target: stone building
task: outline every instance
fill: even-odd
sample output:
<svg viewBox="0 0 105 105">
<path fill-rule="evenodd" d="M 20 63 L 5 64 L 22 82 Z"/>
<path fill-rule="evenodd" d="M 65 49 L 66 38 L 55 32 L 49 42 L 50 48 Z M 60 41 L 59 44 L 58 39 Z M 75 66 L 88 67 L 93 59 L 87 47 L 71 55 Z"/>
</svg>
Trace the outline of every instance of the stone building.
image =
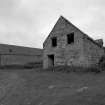
<svg viewBox="0 0 105 105">
<path fill-rule="evenodd" d="M 53 29 L 50 33 L 48 37 L 46 39 L 43 44 L 43 67 L 46 68 L 56 66 L 66 65 L 83 66 L 88 67 L 98 63 L 102 55 L 103 57 L 104 53 L 103 42 L 102 40 L 94 40 L 84 33 L 79 29 L 62 16 L 58 19 L 58 20 Z"/>
<path fill-rule="evenodd" d="M 34 48 L 25 47 L 12 45 L 2 44 L 0 44 L 0 66 L 11 65 L 22 65 L 30 63 L 41 63 L 42 61 L 42 56 L 43 50 L 42 49 Z"/>
</svg>

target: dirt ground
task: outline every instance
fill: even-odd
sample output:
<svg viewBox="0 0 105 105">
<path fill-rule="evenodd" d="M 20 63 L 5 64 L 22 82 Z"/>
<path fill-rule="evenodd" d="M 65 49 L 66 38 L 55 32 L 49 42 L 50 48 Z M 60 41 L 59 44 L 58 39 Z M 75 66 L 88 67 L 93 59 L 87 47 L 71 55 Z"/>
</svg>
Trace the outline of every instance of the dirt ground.
<svg viewBox="0 0 105 105">
<path fill-rule="evenodd" d="M 32 70 L 0 70 L 0 105 L 105 105 L 105 72 L 99 73 L 98 74 L 94 73 L 73 73 L 51 72 L 41 72 L 35 71 L 34 69 Z"/>
</svg>

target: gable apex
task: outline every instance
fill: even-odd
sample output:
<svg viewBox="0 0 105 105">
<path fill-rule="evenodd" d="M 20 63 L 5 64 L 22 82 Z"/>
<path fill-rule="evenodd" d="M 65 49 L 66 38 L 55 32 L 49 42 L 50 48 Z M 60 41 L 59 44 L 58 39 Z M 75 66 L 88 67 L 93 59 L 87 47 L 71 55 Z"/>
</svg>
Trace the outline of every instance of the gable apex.
<svg viewBox="0 0 105 105">
<path fill-rule="evenodd" d="M 72 23 L 68 21 L 65 17 L 61 15 L 58 19 L 51 31 L 45 40 L 43 44 L 43 47 L 45 45 L 46 41 L 51 35 L 51 33 L 55 31 L 56 30 L 60 29 L 61 27 L 61 29 L 65 27 L 66 24 L 67 26 L 67 24 L 72 26 L 75 27 Z"/>
<path fill-rule="evenodd" d="M 66 23 L 71 24 L 65 17 L 61 15 L 58 19 L 54 26 L 52 30 L 56 27 L 57 27 L 58 24 L 66 24 L 64 23 L 68 24 Z"/>
<path fill-rule="evenodd" d="M 63 20 L 67 20 L 65 17 L 61 15 L 58 20 L 58 21 Z"/>
<path fill-rule="evenodd" d="M 66 23 L 70 24 L 74 26 L 70 21 L 63 16 L 61 15 L 56 23 L 58 23 L 60 21 L 61 22 L 62 21 Z"/>
</svg>

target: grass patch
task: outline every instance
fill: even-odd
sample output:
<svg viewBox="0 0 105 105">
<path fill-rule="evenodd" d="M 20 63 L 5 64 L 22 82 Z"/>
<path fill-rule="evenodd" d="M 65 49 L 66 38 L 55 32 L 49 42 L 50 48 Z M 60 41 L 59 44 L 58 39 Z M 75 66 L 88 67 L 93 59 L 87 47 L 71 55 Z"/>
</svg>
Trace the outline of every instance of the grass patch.
<svg viewBox="0 0 105 105">
<path fill-rule="evenodd" d="M 69 72 L 89 72 L 100 73 L 102 70 L 99 66 L 95 65 L 96 66 L 88 67 L 83 67 L 77 66 L 79 67 L 75 66 L 61 66 L 50 68 L 44 70 L 46 71 L 59 72 L 71 73 Z"/>
<path fill-rule="evenodd" d="M 57 72 L 51 73 L 53 72 L 37 72 L 33 69 L 34 70 L 10 70 L 10 72 L 1 70 L 0 73 L 0 93 L 3 93 L 1 94 L 0 95 L 0 104 L 3 105 L 47 105 L 104 105 L 105 103 L 105 83 L 104 85 L 105 77 L 105 72 L 97 74 L 99 75 L 95 75 L 92 73 L 81 73 L 83 74 L 73 72 L 66 74 L 68 73 Z"/>
</svg>

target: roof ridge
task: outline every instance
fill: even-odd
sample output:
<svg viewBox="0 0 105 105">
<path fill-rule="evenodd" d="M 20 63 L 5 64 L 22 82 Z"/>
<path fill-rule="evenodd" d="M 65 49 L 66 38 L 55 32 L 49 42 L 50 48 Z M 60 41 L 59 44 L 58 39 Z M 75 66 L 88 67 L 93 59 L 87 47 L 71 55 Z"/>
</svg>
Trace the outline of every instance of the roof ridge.
<svg viewBox="0 0 105 105">
<path fill-rule="evenodd" d="M 104 47 L 102 46 L 96 42 L 93 38 L 90 37 L 86 34 L 83 35 L 95 44 L 102 48 Z"/>
</svg>

